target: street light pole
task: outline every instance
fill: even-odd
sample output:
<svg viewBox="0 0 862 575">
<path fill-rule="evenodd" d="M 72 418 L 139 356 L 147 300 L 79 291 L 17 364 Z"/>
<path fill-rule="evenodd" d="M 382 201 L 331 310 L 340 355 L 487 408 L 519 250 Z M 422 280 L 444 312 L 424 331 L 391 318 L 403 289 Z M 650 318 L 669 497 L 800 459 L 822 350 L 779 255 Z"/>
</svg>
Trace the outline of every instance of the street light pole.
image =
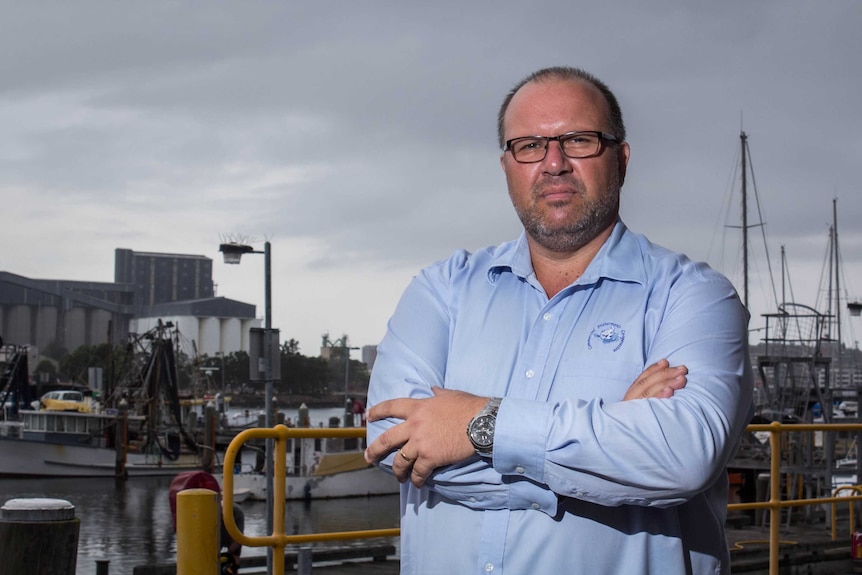
<svg viewBox="0 0 862 575">
<path fill-rule="evenodd" d="M 265 271 L 265 320 L 264 343 L 265 373 L 265 425 L 269 430 L 274 426 L 273 407 L 272 354 L 271 348 L 272 326 L 271 293 L 271 255 L 270 242 L 266 241 L 264 245 Z M 267 534 L 273 533 L 274 508 L 274 447 L 272 438 L 265 441 L 266 504 L 267 510 L 266 516 Z M 273 547 L 267 546 L 267 575 L 272 575 L 273 569 Z"/>
<path fill-rule="evenodd" d="M 347 337 L 346 335 L 341 339 L 345 360 L 345 381 L 344 394 L 345 402 L 344 427 L 354 426 L 354 416 L 351 405 L 348 405 L 349 395 L 349 373 L 350 351 L 361 349 L 357 347 L 349 347 Z"/>
<path fill-rule="evenodd" d="M 265 428 L 274 428 L 273 397 L 273 381 L 272 332 L 271 275 L 271 244 L 267 240 L 264 245 L 265 271 L 265 313 L 263 343 L 265 398 Z M 274 439 L 265 439 L 266 504 L 266 527 L 268 535 L 273 532 L 274 510 Z M 234 243 L 220 244 L 220 250 L 223 254 L 225 263 L 230 264 L 239 264 L 243 253 L 261 253 L 250 246 Z M 267 575 L 272 575 L 274 562 L 273 547 L 267 547 Z"/>
</svg>

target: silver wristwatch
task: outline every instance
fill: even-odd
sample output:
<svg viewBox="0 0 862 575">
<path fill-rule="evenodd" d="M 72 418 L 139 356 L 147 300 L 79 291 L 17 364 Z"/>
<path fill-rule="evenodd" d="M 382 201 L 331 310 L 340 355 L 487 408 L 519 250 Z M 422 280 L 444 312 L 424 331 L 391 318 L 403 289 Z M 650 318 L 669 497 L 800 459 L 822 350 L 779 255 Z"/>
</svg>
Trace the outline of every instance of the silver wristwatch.
<svg viewBox="0 0 862 575">
<path fill-rule="evenodd" d="M 467 427 L 467 435 L 477 453 L 483 456 L 488 456 L 492 454 L 493 450 L 495 426 L 497 413 L 501 402 L 501 398 L 491 398 L 480 412 L 476 416 L 472 418 Z"/>
</svg>

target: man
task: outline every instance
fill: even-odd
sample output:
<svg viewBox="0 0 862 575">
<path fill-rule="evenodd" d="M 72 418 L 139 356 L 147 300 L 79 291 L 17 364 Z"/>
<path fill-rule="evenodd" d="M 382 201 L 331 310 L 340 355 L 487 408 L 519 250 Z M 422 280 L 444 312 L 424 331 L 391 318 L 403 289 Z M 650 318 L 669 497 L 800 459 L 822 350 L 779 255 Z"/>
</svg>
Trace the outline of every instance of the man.
<svg viewBox="0 0 862 575">
<path fill-rule="evenodd" d="M 724 530 L 727 499 L 726 464 L 751 414 L 752 377 L 747 347 L 747 314 L 729 281 L 707 267 L 654 245 L 628 230 L 619 219 L 619 199 L 630 151 L 618 102 L 604 83 L 577 68 L 550 68 L 535 73 L 516 86 L 504 101 L 498 120 L 501 160 L 511 199 L 526 231 L 518 240 L 471 254 L 461 251 L 421 272 L 405 291 L 378 351 L 369 392 L 367 459 L 394 473 L 402 482 L 401 573 L 418 575 L 441 574 L 729 574 L 729 562 Z"/>
</svg>

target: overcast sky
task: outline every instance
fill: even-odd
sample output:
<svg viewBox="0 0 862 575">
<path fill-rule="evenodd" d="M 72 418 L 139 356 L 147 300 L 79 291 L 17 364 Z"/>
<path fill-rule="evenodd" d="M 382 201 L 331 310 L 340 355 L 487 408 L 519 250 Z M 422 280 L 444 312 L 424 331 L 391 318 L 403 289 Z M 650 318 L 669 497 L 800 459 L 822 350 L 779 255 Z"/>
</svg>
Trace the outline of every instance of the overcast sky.
<svg viewBox="0 0 862 575">
<path fill-rule="evenodd" d="M 659 243 L 714 265 L 741 286 L 739 230 L 725 227 L 740 224 L 739 132 L 746 131 L 774 274 L 780 273 L 780 246 L 785 246 L 794 299 L 812 306 L 824 297 L 819 291 L 835 197 L 846 295 L 862 299 L 862 114 L 862 0 L 832 0 L 544 2 L 264 2 L 0 2 L 0 243 L 0 270 L 40 279 L 113 281 L 114 248 L 204 255 L 213 258 L 217 295 L 255 304 L 263 316 L 263 257 L 245 257 L 241 266 L 224 266 L 217 249 L 223 238 L 272 241 L 274 327 L 299 340 L 301 353 L 316 355 L 323 334 L 348 335 L 351 345 L 377 344 L 402 291 L 417 270 L 461 248 L 474 249 L 515 238 L 521 229 L 507 196 L 495 134 L 496 113 L 505 92 L 524 75 L 549 65 L 577 65 L 603 78 L 620 97 L 633 151 L 622 199 L 624 222 Z M 752 229 L 752 329 L 763 324 L 759 314 L 770 311 L 760 228 Z M 862 327 L 858 318 L 849 322 L 849 346 Z M 760 220 L 752 197 L 750 224 Z"/>
</svg>

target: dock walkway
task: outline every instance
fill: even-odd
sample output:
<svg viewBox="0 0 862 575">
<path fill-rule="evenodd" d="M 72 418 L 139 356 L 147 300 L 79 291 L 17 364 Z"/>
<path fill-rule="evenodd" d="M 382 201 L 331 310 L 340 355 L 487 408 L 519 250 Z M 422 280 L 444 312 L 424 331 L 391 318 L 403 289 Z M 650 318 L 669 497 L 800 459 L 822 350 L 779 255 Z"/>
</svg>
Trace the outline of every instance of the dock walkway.
<svg viewBox="0 0 862 575">
<path fill-rule="evenodd" d="M 823 524 L 781 526 L 781 574 L 830 575 L 849 575 L 862 572 L 862 565 L 854 566 L 851 555 L 851 539 L 847 520 L 839 520 L 837 541 L 832 542 L 831 529 Z M 731 572 L 735 574 L 756 575 L 767 575 L 769 571 L 769 527 L 750 527 L 728 528 L 726 530 L 731 551 Z M 337 564 L 313 565 L 312 575 L 398 575 L 400 563 L 395 555 L 383 561 L 354 561 Z M 296 571 L 285 571 L 292 574 Z"/>
<path fill-rule="evenodd" d="M 862 562 L 853 563 L 851 555 L 851 538 L 847 518 L 838 520 L 838 541 L 832 541 L 830 526 L 821 523 L 815 524 L 782 525 L 780 554 L 782 575 L 841 575 L 862 574 Z M 339 550 L 315 550 L 311 574 L 316 575 L 398 575 L 400 566 L 394 545 L 387 544 L 364 547 L 352 547 Z M 731 551 L 731 572 L 735 574 L 756 575 L 769 575 L 769 527 L 728 527 L 726 530 Z M 265 573 L 265 564 L 262 557 L 245 557 L 239 575 L 259 575 Z M 135 568 L 134 575 L 174 575 L 176 566 L 172 565 L 144 566 Z M 296 574 L 296 552 L 286 554 L 286 574 Z"/>
</svg>

